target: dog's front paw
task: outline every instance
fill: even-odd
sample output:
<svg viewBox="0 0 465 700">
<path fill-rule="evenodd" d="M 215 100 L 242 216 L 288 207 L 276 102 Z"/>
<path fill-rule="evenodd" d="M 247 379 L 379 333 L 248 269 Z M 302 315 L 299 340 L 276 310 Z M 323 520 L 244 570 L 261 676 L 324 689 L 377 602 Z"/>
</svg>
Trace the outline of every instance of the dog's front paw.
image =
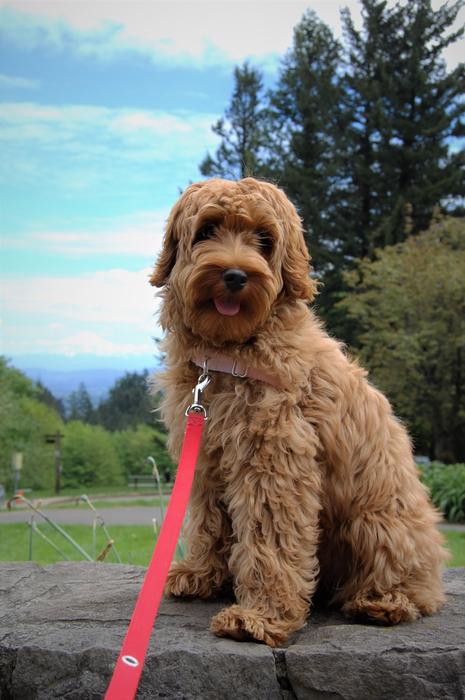
<svg viewBox="0 0 465 700">
<path fill-rule="evenodd" d="M 382 624 L 393 625 L 402 622 L 410 622 L 416 620 L 420 614 L 418 608 L 401 592 L 396 591 L 376 597 L 359 596 L 345 603 L 342 608 L 344 614 L 351 617 L 359 617 L 371 620 Z"/>
<path fill-rule="evenodd" d="M 238 605 L 234 605 L 224 609 L 212 619 L 210 629 L 216 635 L 222 637 L 229 637 L 241 641 L 254 640 L 266 643 L 268 646 L 275 647 L 282 645 L 286 640 L 290 631 L 282 621 L 272 619 L 259 616 L 256 612 L 242 608 Z"/>
<path fill-rule="evenodd" d="M 211 583 L 205 573 L 194 569 L 187 561 L 172 563 L 167 579 L 165 590 L 165 595 L 179 597 L 192 597 L 207 598 L 211 597 L 214 593 Z"/>
</svg>

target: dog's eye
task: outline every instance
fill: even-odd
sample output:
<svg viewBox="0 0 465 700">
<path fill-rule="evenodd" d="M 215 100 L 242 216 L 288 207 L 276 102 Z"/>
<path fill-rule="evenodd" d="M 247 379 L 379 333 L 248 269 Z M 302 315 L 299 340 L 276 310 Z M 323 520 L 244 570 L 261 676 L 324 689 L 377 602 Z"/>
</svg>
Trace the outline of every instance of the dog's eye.
<svg viewBox="0 0 465 700">
<path fill-rule="evenodd" d="M 214 236 L 216 229 L 215 223 L 211 222 L 207 222 L 200 227 L 197 231 L 194 240 L 194 245 L 203 241 L 209 240 Z"/>
<path fill-rule="evenodd" d="M 265 230 L 256 230 L 255 234 L 258 240 L 261 252 L 265 255 L 269 255 L 272 251 L 273 244 L 271 235 Z"/>
</svg>

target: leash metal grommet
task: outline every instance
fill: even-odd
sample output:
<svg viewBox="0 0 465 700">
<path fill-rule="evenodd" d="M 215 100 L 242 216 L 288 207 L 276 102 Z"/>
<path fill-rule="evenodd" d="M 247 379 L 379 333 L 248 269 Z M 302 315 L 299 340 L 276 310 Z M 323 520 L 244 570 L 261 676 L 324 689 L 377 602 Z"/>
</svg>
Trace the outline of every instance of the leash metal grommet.
<svg viewBox="0 0 465 700">
<path fill-rule="evenodd" d="M 128 655 L 126 655 L 122 657 L 122 661 L 127 665 L 135 668 L 139 666 L 139 662 L 135 657 Z"/>
</svg>

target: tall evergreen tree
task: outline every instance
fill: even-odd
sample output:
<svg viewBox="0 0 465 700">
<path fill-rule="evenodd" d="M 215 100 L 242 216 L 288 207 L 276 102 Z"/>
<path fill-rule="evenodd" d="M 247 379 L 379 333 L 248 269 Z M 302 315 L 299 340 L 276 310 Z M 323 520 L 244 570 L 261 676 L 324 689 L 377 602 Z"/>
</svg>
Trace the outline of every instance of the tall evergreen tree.
<svg viewBox="0 0 465 700">
<path fill-rule="evenodd" d="M 341 234 L 344 230 L 339 220 L 337 207 L 341 176 L 339 137 L 344 129 L 344 115 L 340 108 L 341 100 L 338 70 L 340 59 L 340 46 L 327 26 L 319 20 L 314 12 L 309 9 L 295 29 L 292 47 L 283 60 L 277 88 L 271 93 L 268 128 L 272 145 L 272 153 L 267 162 L 270 175 L 283 187 L 297 206 L 304 221 L 306 238 L 318 274 L 323 275 L 333 269 L 339 253 Z"/>
<path fill-rule="evenodd" d="M 258 175 L 261 168 L 261 152 L 264 146 L 263 129 L 265 114 L 262 106 L 263 90 L 262 74 L 246 62 L 240 67 L 236 67 L 234 71 L 234 89 L 230 104 L 225 113 L 225 117 L 220 119 L 211 129 L 222 139 L 214 157 L 208 154 L 200 165 L 201 174 L 210 177 L 214 176 L 229 179 L 237 179 L 251 175 Z"/>
<path fill-rule="evenodd" d="M 296 205 L 303 220 L 305 236 L 317 277 L 323 281 L 317 301 L 320 313 L 331 327 L 338 324 L 329 317 L 334 313 L 332 297 L 342 286 L 343 255 L 346 247 L 346 237 L 352 233 L 345 219 L 344 200 L 341 195 L 347 179 L 344 143 L 349 113 L 342 100 L 341 71 L 341 46 L 327 25 L 318 19 L 314 11 L 308 10 L 294 30 L 293 45 L 283 60 L 276 89 L 270 93 L 268 129 L 272 151 L 266 163 L 269 176 L 281 185 Z"/>
<path fill-rule="evenodd" d="M 464 2 L 456 2 L 450 7 L 446 4 L 434 12 L 430 0 L 411 0 L 400 9 L 403 19 L 402 43 L 394 53 L 397 63 L 394 71 L 390 71 L 387 89 L 388 131 L 384 128 L 383 147 L 380 154 L 381 168 L 385 175 L 385 181 L 391 182 L 389 207 L 379 231 L 376 243 L 382 245 L 394 243 L 405 236 L 406 202 L 410 205 L 409 215 L 412 225 L 410 232 L 415 233 L 429 225 L 434 207 L 439 204 L 445 209 L 454 211 L 456 198 L 465 195 L 465 149 L 457 139 L 465 135 L 463 116 L 465 112 L 465 63 L 448 73 L 442 54 L 443 50 L 463 34 L 464 28 L 454 31 L 450 30 Z"/>
<path fill-rule="evenodd" d="M 91 398 L 84 383 L 80 382 L 77 390 L 71 393 L 67 400 L 67 420 L 79 420 L 85 423 L 95 423 L 95 410 L 93 406 Z"/>
<path fill-rule="evenodd" d="M 64 420 L 66 413 L 64 404 L 62 400 L 57 398 L 48 388 L 44 386 L 40 380 L 37 383 L 37 396 L 38 400 L 50 407 L 54 409 L 60 416 Z"/>
<path fill-rule="evenodd" d="M 445 207 L 464 193 L 463 176 L 464 150 L 452 148 L 452 141 L 465 133 L 463 125 L 465 76 L 463 63 L 448 73 L 442 55 L 443 50 L 463 33 L 463 29 L 450 31 L 458 12 L 464 3 L 460 0 L 449 7 L 445 4 L 437 11 L 432 10 L 430 0 L 413 0 L 388 8 L 386 0 L 362 0 L 363 28 L 356 29 L 348 10 L 343 11 L 346 50 L 345 101 L 352 116 L 345 149 L 350 161 L 347 217 L 348 225 L 359 231 L 357 248 L 347 251 L 350 257 L 371 256 L 375 247 L 396 243 L 428 226 L 435 205 L 441 204 Z"/>
<path fill-rule="evenodd" d="M 344 149 L 347 178 L 343 204 L 348 235 L 344 252 L 349 267 L 352 260 L 372 254 L 374 232 L 380 223 L 383 193 L 382 189 L 383 175 L 380 171 L 379 154 L 381 143 L 381 126 L 385 101 L 385 86 L 392 56 L 391 43 L 401 30 L 399 13 L 396 7 L 389 9 L 385 0 L 362 0 L 363 26 L 361 30 L 356 29 L 348 9 L 342 11 L 345 44 L 343 88 L 343 101 L 349 117 L 344 142 Z"/>
</svg>

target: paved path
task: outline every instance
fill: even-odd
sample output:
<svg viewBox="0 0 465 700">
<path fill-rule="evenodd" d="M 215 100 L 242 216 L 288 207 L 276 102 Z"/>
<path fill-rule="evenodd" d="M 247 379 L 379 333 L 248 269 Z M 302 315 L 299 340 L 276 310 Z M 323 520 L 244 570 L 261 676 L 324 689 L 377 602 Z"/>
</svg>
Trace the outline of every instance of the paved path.
<svg viewBox="0 0 465 700">
<path fill-rule="evenodd" d="M 159 525 L 161 522 L 161 509 L 157 507 L 151 507 L 140 506 L 136 507 L 123 507 L 101 508 L 97 511 L 102 517 L 106 525 L 152 525 L 152 519 L 156 518 Z M 93 513 L 89 508 L 81 507 L 82 508 L 56 509 L 51 509 L 43 508 L 42 512 L 59 524 L 92 524 L 93 520 Z M 11 523 L 26 522 L 30 520 L 31 510 L 22 508 L 5 512 L 0 512 L 0 524 L 7 523 Z M 43 522 L 43 518 L 36 514 L 36 523 Z"/>
<path fill-rule="evenodd" d="M 161 508 L 155 507 L 141 506 L 123 507 L 101 508 L 97 511 L 103 518 L 106 525 L 152 525 L 152 519 L 156 518 L 159 525 L 162 517 Z M 92 524 L 93 514 L 91 510 L 86 507 L 62 509 L 48 509 L 44 507 L 42 511 L 59 524 Z M 29 509 L 24 508 L 0 512 L 0 523 L 15 523 L 29 521 L 31 513 Z M 442 528 L 465 532 L 465 524 L 453 524 L 445 523 L 439 526 Z M 35 522 L 39 523 L 44 520 L 37 514 Z"/>
</svg>

